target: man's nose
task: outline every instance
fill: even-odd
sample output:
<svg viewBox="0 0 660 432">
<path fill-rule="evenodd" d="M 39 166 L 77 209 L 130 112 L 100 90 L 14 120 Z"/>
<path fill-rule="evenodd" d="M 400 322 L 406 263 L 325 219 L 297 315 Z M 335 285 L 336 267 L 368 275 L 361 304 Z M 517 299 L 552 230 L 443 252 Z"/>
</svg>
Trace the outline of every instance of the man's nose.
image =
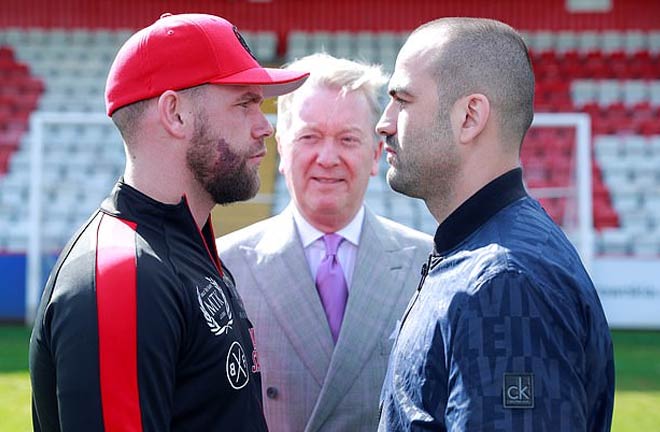
<svg viewBox="0 0 660 432">
<path fill-rule="evenodd" d="M 260 112 L 259 120 L 253 130 L 255 138 L 263 138 L 271 136 L 274 132 L 274 128 L 264 113 Z"/>
<path fill-rule="evenodd" d="M 394 105 L 391 100 L 386 107 L 378 122 L 376 126 L 376 132 L 380 135 L 387 136 L 396 135 L 396 114 Z"/>
<path fill-rule="evenodd" d="M 339 163 L 339 146 L 332 137 L 324 137 L 320 143 L 317 156 L 317 163 L 323 166 L 333 166 Z"/>
</svg>

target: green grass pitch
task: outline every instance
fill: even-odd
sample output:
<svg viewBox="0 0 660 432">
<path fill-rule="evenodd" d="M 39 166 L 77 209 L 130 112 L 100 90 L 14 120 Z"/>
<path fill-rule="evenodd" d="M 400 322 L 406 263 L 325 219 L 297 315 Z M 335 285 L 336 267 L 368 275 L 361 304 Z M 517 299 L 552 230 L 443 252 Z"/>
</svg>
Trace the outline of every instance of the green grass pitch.
<svg viewBox="0 0 660 432">
<path fill-rule="evenodd" d="M 643 331 L 612 331 L 616 361 L 616 391 L 614 417 L 612 430 L 616 432 L 651 431 L 660 431 L 660 332 Z M 30 396 L 30 386 L 27 365 L 29 330 L 22 326 L 0 326 L 0 431 L 24 432 L 31 431 Z"/>
</svg>

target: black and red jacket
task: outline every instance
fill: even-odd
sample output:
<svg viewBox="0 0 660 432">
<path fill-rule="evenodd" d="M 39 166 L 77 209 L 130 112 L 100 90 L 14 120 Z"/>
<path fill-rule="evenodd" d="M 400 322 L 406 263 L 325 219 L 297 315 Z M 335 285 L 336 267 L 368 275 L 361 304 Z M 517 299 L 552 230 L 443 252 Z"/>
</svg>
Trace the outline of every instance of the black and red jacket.
<svg viewBox="0 0 660 432">
<path fill-rule="evenodd" d="M 33 421 L 35 431 L 263 431 L 267 429 L 262 410 L 260 370 L 253 342 L 252 328 L 230 275 L 219 262 L 210 220 L 199 230 L 185 200 L 174 206 L 157 202 L 120 181 L 100 208 L 65 247 L 49 278 L 44 291 L 30 342 L 30 370 L 33 393 Z"/>
</svg>

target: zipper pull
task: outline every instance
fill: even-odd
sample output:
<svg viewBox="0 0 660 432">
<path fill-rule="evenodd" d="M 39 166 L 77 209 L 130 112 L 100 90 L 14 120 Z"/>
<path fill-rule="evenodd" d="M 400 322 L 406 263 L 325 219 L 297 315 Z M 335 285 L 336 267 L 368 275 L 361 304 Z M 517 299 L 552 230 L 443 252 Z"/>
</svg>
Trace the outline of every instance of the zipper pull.
<svg viewBox="0 0 660 432">
<path fill-rule="evenodd" d="M 421 270 L 421 278 L 418 285 L 417 289 L 418 293 L 421 289 L 423 285 L 429 270 L 432 257 L 432 255 L 429 255 L 428 261 L 423 264 Z"/>
</svg>

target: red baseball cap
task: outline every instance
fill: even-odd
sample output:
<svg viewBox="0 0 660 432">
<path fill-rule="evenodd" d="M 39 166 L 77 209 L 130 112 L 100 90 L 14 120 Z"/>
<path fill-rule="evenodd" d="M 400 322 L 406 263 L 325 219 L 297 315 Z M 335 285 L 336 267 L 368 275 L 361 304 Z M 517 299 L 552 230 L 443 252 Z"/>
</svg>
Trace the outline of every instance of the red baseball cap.
<svg viewBox="0 0 660 432">
<path fill-rule="evenodd" d="M 106 109 L 109 116 L 121 107 L 160 95 L 167 90 L 179 90 L 205 84 L 248 85 L 262 85 L 265 98 L 277 96 L 293 91 L 303 84 L 310 73 L 261 67 L 235 26 L 223 18 L 206 14 L 164 14 L 156 22 L 132 35 L 119 50 L 110 69 L 105 90 Z"/>
</svg>

